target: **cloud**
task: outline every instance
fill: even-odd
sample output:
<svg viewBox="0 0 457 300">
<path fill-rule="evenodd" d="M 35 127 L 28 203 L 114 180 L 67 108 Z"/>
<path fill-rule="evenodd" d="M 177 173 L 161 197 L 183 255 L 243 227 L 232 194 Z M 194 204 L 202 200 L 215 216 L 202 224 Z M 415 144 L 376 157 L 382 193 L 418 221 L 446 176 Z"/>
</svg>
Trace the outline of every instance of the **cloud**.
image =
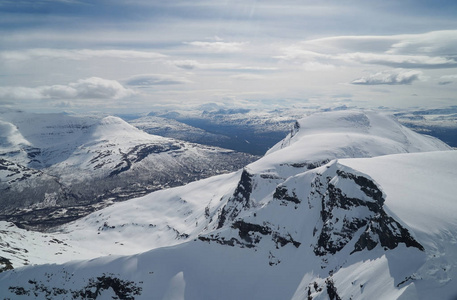
<svg viewBox="0 0 457 300">
<path fill-rule="evenodd" d="M 307 62 L 303 63 L 303 68 L 307 71 L 323 71 L 332 70 L 336 68 L 336 66 L 331 64 L 326 63 L 322 63 L 314 61 L 309 61 L 311 62 Z"/>
<path fill-rule="evenodd" d="M 404 35 L 378 36 L 342 36 L 317 39 L 301 42 L 281 48 L 282 54 L 275 57 L 282 60 L 305 64 L 314 63 L 337 65 L 344 65 L 356 63 L 388 66 L 398 68 L 425 68 L 429 69 L 450 68 L 457 68 L 457 59 L 455 55 L 457 52 L 457 30 L 449 30 L 447 31 L 437 31 L 420 34 Z"/>
<path fill-rule="evenodd" d="M 446 56 L 457 54 L 457 30 L 444 30 L 442 31 L 435 31 L 421 34 L 403 35 L 398 35 L 398 41 L 390 47 L 387 53 L 396 54 L 414 53 L 421 54 L 430 54 Z"/>
<path fill-rule="evenodd" d="M 200 69 L 213 70 L 222 70 L 239 69 L 243 67 L 240 64 L 236 63 L 201 63 L 197 61 L 193 60 L 175 60 L 177 61 L 173 61 L 170 63 L 180 68 L 188 70 Z"/>
<path fill-rule="evenodd" d="M 8 87 L 0 87 L 0 99 L 3 103 L 4 101 L 19 100 L 24 100 L 22 99 L 30 100 L 34 100 L 43 98 L 43 97 L 38 89 L 33 88 L 21 87 L 12 87 L 6 86 Z"/>
<path fill-rule="evenodd" d="M 223 52 L 227 53 L 235 52 L 239 52 L 243 50 L 243 47 L 245 43 L 239 42 L 224 42 L 220 41 L 212 42 L 192 41 L 194 42 L 187 42 L 183 43 L 185 44 L 197 47 L 202 48 L 211 52 L 221 53 Z"/>
<path fill-rule="evenodd" d="M 236 79 L 239 80 L 260 80 L 265 79 L 265 76 L 260 75 L 256 74 L 252 74 L 246 73 L 248 74 L 238 74 L 230 76 L 230 78 Z"/>
<path fill-rule="evenodd" d="M 233 71 L 256 72 L 266 72 L 279 70 L 275 67 L 248 66 L 238 63 L 217 63 L 219 62 L 211 63 L 202 63 L 195 60 L 177 60 L 169 62 L 169 63 L 179 68 L 187 70 L 194 70 L 198 69 L 203 70 L 216 70 Z"/>
<path fill-rule="evenodd" d="M 169 85 L 182 84 L 191 83 L 191 81 L 185 78 L 181 77 L 173 76 L 169 75 L 149 74 L 142 74 L 131 77 L 125 81 L 126 85 L 132 86 L 143 87 L 151 86 L 156 85 Z"/>
<path fill-rule="evenodd" d="M 37 59 L 46 58 L 51 59 L 80 60 L 95 58 L 109 58 L 132 59 L 159 59 L 164 58 L 167 56 L 160 53 L 149 51 L 125 50 L 119 50 L 113 49 L 103 50 L 81 49 L 60 49 L 39 48 L 35 49 L 31 49 L 14 51 L 4 51 L 0 52 L 0 60 L 15 61 Z"/>
<path fill-rule="evenodd" d="M 171 62 L 171 63 L 180 68 L 188 70 L 192 70 L 200 67 L 200 65 L 197 61 L 193 60 L 178 60 Z"/>
<path fill-rule="evenodd" d="M 414 80 L 419 80 L 422 74 L 422 72 L 414 70 L 391 70 L 387 71 L 380 72 L 363 77 L 355 80 L 351 82 L 352 84 L 363 85 L 407 85 L 411 84 Z"/>
<path fill-rule="evenodd" d="M 0 87 L 0 99 L 5 100 L 25 100 L 48 99 L 121 99 L 135 94 L 135 92 L 122 86 L 118 81 L 99 78 L 97 77 L 90 77 L 92 78 L 82 79 L 76 82 L 65 85 L 40 86 L 35 88 L 19 87 Z"/>
<path fill-rule="evenodd" d="M 91 77 L 91 78 L 79 80 L 75 83 L 71 83 L 70 87 L 74 88 L 78 93 L 73 98 L 82 98 L 86 99 L 97 98 L 107 98 L 118 99 L 126 97 L 135 94 L 132 90 L 124 88 L 118 81 L 113 80 L 109 80 L 96 77 Z"/>
<path fill-rule="evenodd" d="M 453 80 L 457 79 L 457 74 L 453 75 L 446 75 L 439 77 L 442 79 L 449 79 Z"/>
<path fill-rule="evenodd" d="M 64 85 L 59 85 L 45 86 L 37 88 L 37 89 L 42 97 L 43 98 L 56 98 L 54 99 L 63 98 L 74 98 L 78 96 L 78 92 L 76 88 L 71 86 L 73 84 L 71 84 L 66 86 Z"/>
<path fill-rule="evenodd" d="M 336 58 L 343 60 L 368 64 L 382 65 L 400 68 L 424 68 L 428 69 L 447 68 L 457 68 L 457 61 L 453 58 L 449 58 L 437 56 L 411 55 L 394 55 L 386 54 L 364 53 L 350 53 L 336 56 Z"/>
<path fill-rule="evenodd" d="M 445 75 L 440 77 L 441 80 L 437 83 L 440 85 L 446 85 L 454 83 L 457 79 L 457 74 L 453 74 L 455 75 Z"/>
<path fill-rule="evenodd" d="M 333 57 L 328 54 L 320 53 L 316 51 L 309 50 L 305 44 L 302 43 L 288 46 L 281 49 L 282 54 L 274 57 L 281 60 L 290 61 L 312 61 L 318 59 L 330 59 Z"/>
</svg>

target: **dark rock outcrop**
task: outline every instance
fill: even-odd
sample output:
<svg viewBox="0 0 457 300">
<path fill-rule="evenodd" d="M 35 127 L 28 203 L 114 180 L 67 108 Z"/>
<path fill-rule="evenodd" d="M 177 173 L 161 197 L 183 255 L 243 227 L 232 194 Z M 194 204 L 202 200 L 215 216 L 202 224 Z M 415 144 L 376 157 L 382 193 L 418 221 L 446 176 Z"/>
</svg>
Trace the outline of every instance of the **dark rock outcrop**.
<svg viewBox="0 0 457 300">
<path fill-rule="evenodd" d="M 252 179 L 253 175 L 249 173 L 246 169 L 243 169 L 240 179 L 232 197 L 228 201 L 226 205 L 223 208 L 218 218 L 218 222 L 217 229 L 221 228 L 226 222 L 228 220 L 234 220 L 241 210 L 251 207 L 250 196 L 252 192 Z"/>
<path fill-rule="evenodd" d="M 321 200 L 321 210 L 322 226 L 314 231 L 318 241 L 314 247 L 314 253 L 318 256 L 323 256 L 327 254 L 334 254 L 342 249 L 363 230 L 355 245 L 354 249 L 351 254 L 364 249 L 371 250 L 379 244 L 386 249 L 393 249 L 403 242 L 408 247 L 414 247 L 424 251 L 423 246 L 412 237 L 408 230 L 386 213 L 383 206 L 385 200 L 382 192 L 375 182 L 367 177 L 354 174 L 349 171 L 339 168 L 333 175 L 330 170 L 316 177 L 312 184 L 315 188 L 314 194 Z M 349 181 L 351 188 L 346 187 L 347 191 L 343 191 L 344 187 L 339 180 Z"/>
</svg>

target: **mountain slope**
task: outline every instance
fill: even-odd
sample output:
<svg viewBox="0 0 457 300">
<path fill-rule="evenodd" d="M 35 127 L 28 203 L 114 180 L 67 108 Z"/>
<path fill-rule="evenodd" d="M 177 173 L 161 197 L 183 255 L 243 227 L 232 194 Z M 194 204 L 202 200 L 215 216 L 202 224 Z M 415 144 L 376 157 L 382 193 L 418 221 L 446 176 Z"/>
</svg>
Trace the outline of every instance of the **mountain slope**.
<svg viewBox="0 0 457 300">
<path fill-rule="evenodd" d="M 307 160 L 315 162 L 334 158 L 359 157 L 370 157 L 397 153 L 418 152 L 442 150 L 451 150 L 449 146 L 435 138 L 419 134 L 401 125 L 390 117 L 373 111 L 363 111 L 343 110 L 345 111 L 317 113 L 297 121 L 288 136 L 269 150 L 267 154 L 270 159 L 279 162 L 290 157 L 285 158 L 279 150 L 287 147 L 289 155 L 296 155 L 295 162 Z"/>
<path fill-rule="evenodd" d="M 175 120 L 154 116 L 147 116 L 127 121 L 132 125 L 150 134 L 173 138 L 201 144 L 216 146 L 221 146 L 221 145 L 229 142 L 230 138 L 221 134 L 214 134 L 199 128 L 193 127 Z"/>
<path fill-rule="evenodd" d="M 9 129 L 2 132 L 0 155 L 8 165 L 17 164 L 16 171 L 40 172 L 43 176 L 34 176 L 25 175 L 27 185 L 36 187 L 35 194 L 21 193 L 22 187 L 15 182 L 8 179 L 2 180 L 3 191 L 15 191 L 4 198 L 0 199 L 3 205 L 0 213 L 9 215 L 1 218 L 32 226 L 44 223 L 42 219 L 63 207 L 76 206 L 73 219 L 99 208 L 116 201 L 132 198 L 161 188 L 179 185 L 213 175 L 235 170 L 254 160 L 254 156 L 220 148 L 204 146 L 151 135 L 139 130 L 120 119 L 115 117 L 77 117 L 60 114 L 30 114 L 18 112 L 1 113 L 2 127 Z M 45 210 L 23 211 L 31 206 L 45 207 Z M 54 219 L 48 225 L 55 225 L 60 220 Z"/>
<path fill-rule="evenodd" d="M 347 119 L 348 112 L 324 115 L 325 124 L 335 123 L 321 131 L 321 137 L 313 144 L 301 142 L 300 136 L 307 134 L 297 132 L 280 144 L 289 146 L 276 148 L 261 159 L 234 173 L 217 176 L 172 189 L 158 191 L 143 197 L 116 204 L 65 226 L 45 237 L 63 242 L 58 255 L 59 262 L 77 257 L 82 259 L 111 254 L 119 254 L 131 256 L 108 256 L 89 261 L 69 262 L 62 265 L 45 265 L 20 268 L 0 274 L 0 290 L 9 291 L 6 295 L 12 299 L 58 297 L 63 299 L 109 297 L 144 299 L 427 299 L 435 298 L 452 299 L 457 295 L 457 289 L 451 282 L 457 275 L 457 255 L 454 250 L 457 231 L 455 194 L 457 173 L 457 151 L 439 151 L 420 153 L 405 153 L 368 158 L 352 158 L 359 153 L 366 157 L 392 151 L 400 152 L 447 149 L 445 145 L 428 137 L 413 135 L 406 128 L 392 134 L 386 126 L 369 130 L 382 132 L 370 140 L 351 126 L 339 125 L 342 116 Z M 1 255 L 17 268 L 26 257 L 29 263 L 45 263 L 44 246 L 36 242 L 27 254 L 18 251 L 14 257 L 6 250 L 21 247 L 4 245 Z M 322 156 L 319 152 L 325 135 L 343 132 L 351 137 L 360 151 L 354 152 L 352 147 L 340 148 L 338 142 Z M 371 124 L 395 124 L 385 117 L 370 113 L 365 113 Z M 12 229 L 3 223 L 5 234 Z M 348 116 L 360 116 L 361 112 L 352 112 Z M 31 233 L 13 229 L 25 236 Z M 379 144 L 378 137 L 388 142 Z M 341 154 L 346 159 L 333 159 Z M 408 139 L 397 140 L 400 135 Z"/>
<path fill-rule="evenodd" d="M 56 292 L 63 299 L 71 299 L 71 291 L 87 291 L 98 284 L 102 296 L 118 294 L 113 281 L 131 290 L 129 295 L 138 299 L 257 299 L 333 299 L 350 299 L 430 299 L 439 295 L 440 299 L 452 299 L 457 293 L 457 289 L 451 282 L 457 275 L 457 255 L 454 250 L 457 225 L 454 220 L 457 206 L 453 198 L 457 190 L 453 183 L 457 175 L 457 151 L 440 152 L 393 155 L 367 159 L 347 159 L 299 174 L 291 178 L 279 187 L 296 194 L 301 203 L 270 195 L 267 204 L 244 211 L 243 215 L 228 226 L 199 235 L 199 240 L 191 240 L 176 246 L 161 248 L 133 256 L 100 258 L 89 262 L 73 262 L 62 265 L 47 265 L 30 267 L 0 274 L 0 285 L 13 300 L 21 293 L 32 295 L 35 291 L 41 299 L 45 299 L 45 291 Z M 401 241 L 393 248 L 378 242 L 373 248 L 353 251 L 365 231 L 366 226 L 361 226 L 340 250 L 322 256 L 315 251 L 320 229 L 314 234 L 315 228 L 325 224 L 319 213 L 321 209 L 316 180 L 331 174 L 336 175 L 328 182 L 335 184 L 347 197 L 372 202 L 360 185 L 350 184 L 350 178 L 363 177 L 374 184 L 372 190 L 381 189 L 378 181 L 384 183 L 381 194 L 384 201 L 382 206 L 385 213 L 399 223 L 390 228 L 405 228 L 416 245 Z M 369 210 L 360 205 L 347 210 L 342 207 L 332 210 L 333 217 L 355 220 L 356 216 L 369 217 Z M 404 175 L 412 175 L 428 194 L 413 190 L 406 198 L 398 183 L 404 181 Z M 416 209 L 408 222 L 404 222 L 399 216 L 410 211 L 397 203 L 415 203 Z M 284 238 L 293 239 L 296 243 L 282 243 L 264 228 L 253 226 L 256 222 L 260 226 L 267 226 Z M 424 213 L 434 221 L 425 229 L 418 218 Z M 350 168 L 360 165 L 375 172 L 370 176 Z M 225 242 L 234 238 L 243 243 L 222 243 L 209 239 L 212 235 Z M 387 164 L 391 173 L 379 167 Z M 443 205 L 446 211 L 442 216 L 439 211 Z M 253 247 L 249 247 L 249 239 L 256 242 Z M 234 225 L 241 221 L 251 226 Z M 430 197 L 439 201 L 431 202 Z M 430 182 L 430 174 L 435 176 Z M 200 182 L 189 185 L 204 184 Z"/>
</svg>

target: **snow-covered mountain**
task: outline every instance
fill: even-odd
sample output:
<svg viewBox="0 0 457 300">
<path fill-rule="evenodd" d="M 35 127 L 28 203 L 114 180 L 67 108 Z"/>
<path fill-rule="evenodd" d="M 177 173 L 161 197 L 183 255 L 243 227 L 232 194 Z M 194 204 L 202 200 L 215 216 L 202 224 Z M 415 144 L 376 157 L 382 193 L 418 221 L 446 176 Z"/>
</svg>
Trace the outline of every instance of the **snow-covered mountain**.
<svg viewBox="0 0 457 300">
<path fill-rule="evenodd" d="M 173 138 L 188 141 L 194 143 L 216 146 L 229 143 L 230 139 L 228 136 L 221 134 L 215 134 L 177 121 L 173 119 L 164 118 L 156 116 L 146 116 L 127 121 L 132 125 L 150 134 Z"/>
<path fill-rule="evenodd" d="M 59 231 L 46 234 L 22 230 L 9 223 L 0 222 L 4 269 L 17 268 L 0 274 L 0 288 L 9 299 L 35 298 L 40 299 L 103 299 L 114 297 L 125 299 L 435 299 L 456 299 L 457 287 L 451 283 L 457 278 L 457 254 L 455 250 L 457 230 L 456 213 L 457 152 L 435 139 L 414 133 L 387 117 L 371 112 L 346 111 L 320 114 L 300 120 L 288 136 L 259 160 L 234 173 L 216 176 L 179 187 L 155 192 L 143 197 L 116 204 L 61 227 Z M 64 263 L 59 265 L 41 265 L 47 262 Z M 16 268 L 26 263 L 40 265 Z M 76 258 L 85 260 L 67 262 Z"/>
<path fill-rule="evenodd" d="M 400 123 L 418 132 L 434 136 L 445 142 L 451 146 L 457 147 L 457 106 L 446 107 L 448 108 L 425 109 L 411 110 L 396 112 L 395 115 Z"/>
<path fill-rule="evenodd" d="M 165 112 L 152 112 L 149 116 L 136 119 L 129 119 L 131 124 L 149 133 L 186 140 L 203 144 L 222 147 L 255 154 L 262 155 L 278 141 L 282 139 L 296 120 L 317 112 L 339 111 L 352 109 L 346 106 L 322 107 L 315 105 L 304 104 L 303 106 L 285 107 L 277 107 L 271 110 L 259 108 L 243 109 L 213 105 L 205 105 L 192 109 L 180 110 Z M 417 132 L 430 135 L 438 138 L 453 147 L 457 147 L 457 122 L 456 105 L 447 108 L 429 109 L 397 109 L 381 108 L 384 112 L 392 115 L 402 124 Z"/>
<path fill-rule="evenodd" d="M 264 111 L 266 110 L 237 109 L 229 108 L 203 109 L 163 112 L 155 115 L 162 120 L 168 120 L 173 127 L 183 124 L 190 126 L 190 138 L 195 139 L 200 143 L 217 146 L 262 156 L 273 144 L 282 139 L 296 119 L 302 117 L 306 112 L 310 112 L 310 109 L 280 110 Z M 141 128 L 152 128 L 147 130 L 154 130 L 154 124 L 148 125 L 144 118 L 140 118 L 138 124 L 135 120 L 129 121 Z M 204 133 L 211 133 L 210 136 L 201 135 Z M 202 130 L 198 133 L 195 128 Z"/>
<path fill-rule="evenodd" d="M 0 114 L 1 123 L 0 154 L 0 186 L 2 190 L 0 214 L 9 215 L 2 218 L 30 225 L 42 222 L 41 217 L 51 217 L 51 225 L 59 219 L 64 222 L 78 217 L 114 201 L 124 200 L 162 188 L 179 185 L 213 175 L 235 170 L 254 160 L 253 156 L 224 149 L 199 145 L 148 134 L 130 125 L 117 117 L 80 117 L 61 114 L 32 114 L 8 111 Z M 75 206 L 72 211 L 61 207 Z"/>
</svg>

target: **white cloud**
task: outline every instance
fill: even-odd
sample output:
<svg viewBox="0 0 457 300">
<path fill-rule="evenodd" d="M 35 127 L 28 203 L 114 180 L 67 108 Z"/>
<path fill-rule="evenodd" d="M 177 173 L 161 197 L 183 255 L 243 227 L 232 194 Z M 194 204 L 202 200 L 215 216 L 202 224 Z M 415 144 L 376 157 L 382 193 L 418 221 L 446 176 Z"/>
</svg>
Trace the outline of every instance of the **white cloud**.
<svg viewBox="0 0 457 300">
<path fill-rule="evenodd" d="M 118 81 L 99 78 L 97 77 L 90 77 L 92 78 L 82 79 L 76 82 L 65 85 L 40 86 L 35 88 L 19 87 L 0 87 L 0 99 L 5 100 L 24 100 L 47 99 L 121 99 L 135 94 L 135 92 L 122 86 Z"/>
<path fill-rule="evenodd" d="M 59 85 L 53 85 L 51 86 L 47 86 L 38 88 L 37 90 L 39 90 L 41 95 L 45 98 L 73 98 L 77 97 L 78 93 L 77 89 L 71 86 Z"/>
<path fill-rule="evenodd" d="M 45 58 L 51 59 L 80 60 L 95 58 L 109 58 L 132 59 L 160 59 L 166 57 L 166 56 L 160 53 L 149 51 L 125 50 L 118 50 L 114 49 L 102 50 L 80 49 L 60 49 L 39 48 L 33 49 L 11 51 L 4 51 L 0 52 L 0 60 L 10 61 L 27 60 Z"/>
<path fill-rule="evenodd" d="M 457 74 L 452 74 L 454 75 L 446 75 L 439 77 L 442 79 L 449 79 L 447 80 L 457 79 Z"/>
<path fill-rule="evenodd" d="M 390 70 L 388 71 L 384 71 L 369 75 L 355 80 L 351 82 L 352 84 L 365 85 L 407 85 L 412 83 L 412 82 L 420 79 L 422 75 L 422 71 L 412 70 Z"/>
<path fill-rule="evenodd" d="M 260 75 L 256 74 L 252 74 L 246 73 L 248 74 L 238 74 L 230 76 L 230 78 L 236 79 L 239 80 L 260 80 L 265 79 L 265 76 Z"/>
<path fill-rule="evenodd" d="M 79 80 L 75 83 L 71 83 L 70 87 L 74 88 L 77 92 L 75 98 L 82 98 L 86 99 L 97 98 L 120 99 L 135 94 L 132 90 L 124 88 L 118 81 L 113 80 L 109 80 L 96 77 L 91 77 L 91 78 Z"/>
<path fill-rule="evenodd" d="M 195 41 L 191 42 L 185 42 L 185 45 L 186 44 L 202 48 L 211 52 L 221 53 L 224 52 L 239 52 L 243 50 L 243 45 L 244 47 L 245 43 L 237 42 L 224 42 L 220 41 L 214 42 L 210 42 Z"/>
<path fill-rule="evenodd" d="M 457 74 L 452 74 L 454 75 L 445 75 L 440 77 L 440 81 L 437 83 L 440 85 L 446 85 L 454 83 L 457 79 Z"/>
<path fill-rule="evenodd" d="M 457 52 L 457 30 L 450 30 L 448 31 L 438 31 L 421 34 L 407 35 L 377 36 L 344 36 L 324 38 L 301 42 L 281 49 L 282 55 L 277 56 L 278 59 L 300 63 L 345 64 L 351 64 L 355 63 L 366 64 L 383 65 L 398 68 L 426 68 L 430 69 L 449 68 L 457 68 L 457 60 L 455 56 Z"/>
<path fill-rule="evenodd" d="M 285 47 L 281 48 L 282 55 L 276 56 L 276 58 L 287 61 L 312 61 L 318 59 L 330 59 L 333 57 L 327 54 L 321 53 L 307 49 L 306 45 L 300 44 L 292 45 Z"/>
<path fill-rule="evenodd" d="M 357 62 L 365 64 L 370 64 L 383 65 L 402 68 L 457 68 L 457 60 L 450 58 L 435 56 L 413 55 L 393 55 L 387 54 L 365 53 L 346 53 L 348 54 L 337 55 L 336 58 L 347 61 Z"/>
<path fill-rule="evenodd" d="M 198 69 L 210 69 L 214 70 L 221 69 L 219 70 L 235 69 L 239 69 L 243 67 L 239 64 L 235 63 L 201 63 L 197 61 L 193 60 L 175 60 L 177 61 L 172 61 L 171 64 L 183 69 L 189 70 Z"/>
<path fill-rule="evenodd" d="M 175 60 L 175 61 L 168 62 L 173 65 L 182 69 L 189 70 L 201 69 L 202 70 L 232 70 L 236 71 L 240 70 L 248 72 L 262 72 L 275 71 L 278 69 L 275 67 L 247 66 L 242 64 L 236 63 L 217 63 L 219 62 L 211 63 L 202 63 L 195 60 Z"/>
<path fill-rule="evenodd" d="M 391 49 L 387 51 L 387 53 L 398 54 L 410 53 L 444 55 L 455 55 L 457 52 L 457 30 L 445 30 L 441 31 L 435 31 L 421 34 L 405 35 L 399 35 L 397 36 L 399 40 L 395 44 L 391 45 Z"/>
<path fill-rule="evenodd" d="M 311 62 L 306 62 L 303 64 L 303 68 L 307 71 L 325 71 L 332 70 L 336 68 L 336 66 L 328 63 L 322 63 L 314 61 L 309 61 Z"/>
<path fill-rule="evenodd" d="M 40 91 L 39 90 L 35 88 L 19 87 L 0 87 L 0 99 L 3 103 L 4 101 L 19 100 L 34 100 L 43 98 Z"/>
<path fill-rule="evenodd" d="M 192 70 L 200 67 L 200 65 L 197 61 L 193 60 L 177 60 L 170 63 L 180 68 L 188 70 Z"/>
<path fill-rule="evenodd" d="M 169 75 L 153 74 L 140 74 L 142 75 L 137 75 L 129 78 L 125 81 L 126 85 L 133 86 L 144 87 L 156 85 L 169 85 L 182 84 L 191 83 L 191 81 L 185 78 L 176 76 Z"/>
</svg>

